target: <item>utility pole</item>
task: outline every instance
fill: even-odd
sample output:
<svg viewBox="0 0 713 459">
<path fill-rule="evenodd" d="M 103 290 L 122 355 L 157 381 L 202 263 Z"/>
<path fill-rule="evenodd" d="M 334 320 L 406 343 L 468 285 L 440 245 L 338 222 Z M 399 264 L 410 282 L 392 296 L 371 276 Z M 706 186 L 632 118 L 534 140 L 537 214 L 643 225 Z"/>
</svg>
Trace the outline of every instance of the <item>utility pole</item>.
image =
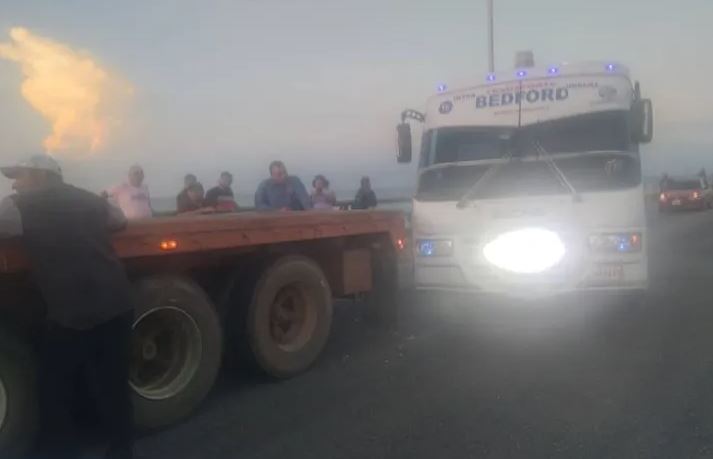
<svg viewBox="0 0 713 459">
<path fill-rule="evenodd" d="M 494 0 L 486 0 L 487 4 L 488 28 L 488 40 L 489 62 L 489 72 L 492 73 L 495 71 L 494 64 L 494 6 L 493 4 Z"/>
</svg>

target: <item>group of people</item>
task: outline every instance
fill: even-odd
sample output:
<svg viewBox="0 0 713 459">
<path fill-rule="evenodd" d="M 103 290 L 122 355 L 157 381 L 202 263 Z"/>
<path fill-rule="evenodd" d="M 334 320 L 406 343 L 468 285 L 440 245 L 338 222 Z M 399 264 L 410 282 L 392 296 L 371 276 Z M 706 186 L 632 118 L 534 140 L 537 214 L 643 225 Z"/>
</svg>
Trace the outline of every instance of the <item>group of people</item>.
<svg viewBox="0 0 713 459">
<path fill-rule="evenodd" d="M 96 400 L 96 408 L 106 429 L 107 459 L 134 459 L 133 413 L 129 384 L 129 350 L 134 308 L 130 282 L 111 242 L 110 233 L 125 228 L 128 219 L 148 218 L 154 214 L 143 170 L 138 164 L 130 168 L 127 182 L 97 195 L 64 183 L 62 169 L 52 157 L 37 154 L 12 166 L 0 168 L 0 172 L 12 181 L 15 194 L 0 201 L 0 238 L 19 237 L 31 262 L 34 278 L 46 308 L 45 324 L 38 348 L 38 396 L 40 412 L 40 431 L 34 458 L 73 459 L 79 456 L 80 444 L 73 428 L 78 387 L 88 387 Z M 288 174 L 283 162 L 275 161 L 269 165 L 270 177 L 261 183 L 255 192 L 255 207 L 259 210 L 333 209 L 337 203 L 326 176 L 317 175 L 312 182 L 313 190 L 310 195 L 299 178 Z M 179 213 L 238 210 L 232 189 L 233 176 L 223 171 L 217 186 L 206 192 L 193 174 L 186 175 L 183 189 L 176 199 Z M 364 177 L 352 205 L 356 210 L 374 207 L 378 204 L 368 177 Z"/>
<path fill-rule="evenodd" d="M 178 214 L 201 213 L 210 210 L 231 212 L 239 209 L 235 199 L 232 189 L 233 177 L 231 173 L 224 171 L 221 174 L 217 185 L 206 193 L 203 186 L 194 174 L 187 174 L 184 178 L 184 189 L 176 196 L 176 209 Z"/>
<path fill-rule="evenodd" d="M 269 177 L 260 183 L 255 193 L 254 200 L 254 208 L 259 211 L 280 210 L 331 210 L 338 206 L 336 195 L 330 188 L 330 181 L 322 174 L 316 175 L 312 182 L 312 192 L 308 193 L 307 189 L 298 176 L 289 175 L 284 162 L 274 160 L 269 166 Z M 234 212 L 240 209 L 232 189 L 233 177 L 230 172 L 224 171 L 220 175 L 217 185 L 206 192 L 203 186 L 194 174 L 187 174 L 184 178 L 184 186 L 176 198 L 176 210 L 178 214 L 187 214 L 217 212 Z M 104 197 L 111 199 L 124 213 L 128 219 L 148 218 L 154 214 L 148 188 L 144 181 L 145 177 L 142 167 L 135 165 L 130 168 L 127 182 L 103 192 Z M 351 205 L 351 209 L 369 209 L 377 206 L 377 198 L 372 188 L 369 177 L 362 177 L 360 186 Z"/>
</svg>

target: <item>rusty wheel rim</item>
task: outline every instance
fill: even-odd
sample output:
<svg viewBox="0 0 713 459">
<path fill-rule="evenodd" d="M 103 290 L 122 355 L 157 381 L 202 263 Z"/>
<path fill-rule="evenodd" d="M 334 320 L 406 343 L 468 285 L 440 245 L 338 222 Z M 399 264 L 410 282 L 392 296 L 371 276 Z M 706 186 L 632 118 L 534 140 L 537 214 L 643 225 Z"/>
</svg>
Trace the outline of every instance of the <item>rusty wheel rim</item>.
<svg viewBox="0 0 713 459">
<path fill-rule="evenodd" d="M 290 352 L 300 349 L 309 341 L 316 324 L 315 310 L 304 288 L 296 284 L 284 287 L 276 295 L 271 305 L 269 325 L 270 329 L 270 335 L 273 341 L 280 349 Z"/>
<path fill-rule="evenodd" d="M 183 310 L 172 306 L 151 309 L 134 322 L 131 344 L 132 359 L 130 369 L 130 385 L 138 395 L 151 400 L 163 400 L 174 396 L 181 392 L 192 380 L 199 368 L 202 354 L 202 335 L 195 320 Z"/>
</svg>

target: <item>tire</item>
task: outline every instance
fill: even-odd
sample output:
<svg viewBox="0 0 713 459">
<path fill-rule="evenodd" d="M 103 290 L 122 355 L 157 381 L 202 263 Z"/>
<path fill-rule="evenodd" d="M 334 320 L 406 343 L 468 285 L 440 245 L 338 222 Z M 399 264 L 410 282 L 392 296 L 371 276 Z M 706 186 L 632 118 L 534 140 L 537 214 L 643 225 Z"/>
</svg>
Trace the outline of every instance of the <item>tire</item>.
<svg viewBox="0 0 713 459">
<path fill-rule="evenodd" d="M 35 391 L 35 357 L 31 351 L 29 345 L 16 338 L 5 330 L 0 329 L 0 457 L 13 459 L 20 457 L 30 444 L 32 438 L 36 428 L 37 410 Z"/>
<path fill-rule="evenodd" d="M 211 389 L 219 372 L 222 356 L 222 330 L 219 318 L 211 302 L 203 290 L 191 280 L 173 275 L 141 279 L 137 285 L 138 302 L 133 326 L 130 374 L 130 382 L 132 386 L 136 426 L 142 430 L 152 430 L 172 424 L 188 416 L 202 401 Z"/>
<path fill-rule="evenodd" d="M 255 284 L 243 326 L 250 355 L 257 367 L 268 376 L 280 379 L 289 378 L 306 370 L 317 360 L 328 340 L 332 319 L 332 299 L 330 287 L 320 267 L 311 259 L 301 256 L 286 256 L 279 259 L 264 270 Z"/>
</svg>

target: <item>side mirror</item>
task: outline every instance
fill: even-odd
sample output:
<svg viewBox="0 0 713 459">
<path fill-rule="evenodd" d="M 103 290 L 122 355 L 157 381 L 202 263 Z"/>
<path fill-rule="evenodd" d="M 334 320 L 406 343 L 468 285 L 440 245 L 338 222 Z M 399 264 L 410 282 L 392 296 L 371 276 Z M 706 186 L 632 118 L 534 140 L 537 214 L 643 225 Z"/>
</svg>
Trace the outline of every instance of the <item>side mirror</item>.
<svg viewBox="0 0 713 459">
<path fill-rule="evenodd" d="M 653 114 L 652 103 L 650 99 L 639 99 L 633 103 L 631 111 L 631 117 L 632 139 L 637 142 L 642 143 L 650 143 L 653 137 Z"/>
<path fill-rule="evenodd" d="M 411 129 L 409 123 L 402 123 L 397 126 L 398 146 L 397 163 L 410 163 L 412 159 L 412 142 Z"/>
</svg>

